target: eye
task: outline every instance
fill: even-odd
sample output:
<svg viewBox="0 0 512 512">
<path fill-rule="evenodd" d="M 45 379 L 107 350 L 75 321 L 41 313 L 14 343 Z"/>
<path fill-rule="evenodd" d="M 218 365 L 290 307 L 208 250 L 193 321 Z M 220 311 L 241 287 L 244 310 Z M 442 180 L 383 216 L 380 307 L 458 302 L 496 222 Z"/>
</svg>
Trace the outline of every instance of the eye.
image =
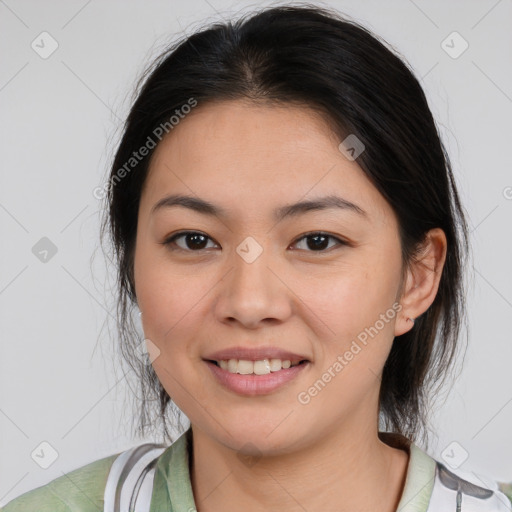
<svg viewBox="0 0 512 512">
<path fill-rule="evenodd" d="M 348 242 L 327 233 L 319 232 L 312 232 L 304 235 L 300 238 L 293 244 L 296 244 L 303 240 L 310 240 L 310 243 L 306 242 L 306 247 L 311 250 L 307 252 L 324 252 L 328 248 L 332 248 L 333 246 L 329 247 L 328 242 L 329 239 L 336 241 L 340 245 L 349 245 Z"/>
<path fill-rule="evenodd" d="M 162 244 L 169 247 L 172 251 L 176 248 L 172 246 L 175 245 L 180 249 L 185 251 L 198 252 L 205 249 L 205 245 L 207 240 L 212 240 L 208 236 L 200 232 L 191 231 L 187 231 L 178 233 L 166 239 Z M 184 247 L 175 242 L 182 238 L 185 240 Z"/>
</svg>

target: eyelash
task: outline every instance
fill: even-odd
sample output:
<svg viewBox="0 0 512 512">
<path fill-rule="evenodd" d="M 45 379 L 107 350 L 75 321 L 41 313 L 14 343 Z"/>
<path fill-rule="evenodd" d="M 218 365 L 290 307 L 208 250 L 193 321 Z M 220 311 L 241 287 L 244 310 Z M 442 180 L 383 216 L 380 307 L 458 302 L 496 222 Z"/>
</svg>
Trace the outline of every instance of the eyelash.
<svg viewBox="0 0 512 512">
<path fill-rule="evenodd" d="M 162 242 L 162 245 L 167 246 L 171 251 L 194 252 L 199 253 L 205 251 L 206 249 L 193 250 L 189 249 L 184 249 L 178 246 L 174 247 L 170 246 L 179 238 L 184 237 L 187 235 L 201 235 L 211 240 L 213 240 L 203 233 L 196 231 L 182 231 L 171 236 Z M 328 233 L 317 231 L 312 231 L 314 232 L 305 233 L 295 240 L 292 245 L 294 245 L 300 241 L 311 237 L 320 235 L 334 240 L 338 242 L 338 246 L 351 246 L 349 242 Z M 306 250 L 306 252 L 317 253 L 324 253 L 333 248 L 329 247 L 318 251 Z"/>
</svg>

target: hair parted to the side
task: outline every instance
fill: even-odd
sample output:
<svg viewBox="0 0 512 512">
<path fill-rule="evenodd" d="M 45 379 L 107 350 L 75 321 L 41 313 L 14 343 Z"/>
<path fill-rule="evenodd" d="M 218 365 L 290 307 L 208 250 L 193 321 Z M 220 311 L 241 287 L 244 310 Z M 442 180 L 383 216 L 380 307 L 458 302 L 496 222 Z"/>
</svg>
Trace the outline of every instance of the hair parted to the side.
<svg viewBox="0 0 512 512">
<path fill-rule="evenodd" d="M 125 123 L 124 130 L 111 167 L 101 230 L 102 244 L 107 233 L 117 269 L 117 323 L 121 353 L 141 382 L 142 396 L 136 407 L 140 410 L 138 434 L 144 436 L 148 427 L 160 418 L 165 438 L 172 439 L 167 427 L 170 403 L 175 414 L 181 415 L 161 385 L 151 365 L 145 365 L 133 353 L 142 339 L 131 320 L 136 301 L 133 267 L 139 201 L 153 150 L 119 180 L 119 171 L 139 148 L 145 145 L 155 129 L 165 123 L 192 98 L 197 102 L 196 110 L 211 101 L 243 99 L 262 104 L 298 104 L 318 110 L 342 140 L 349 134 L 354 134 L 364 143 L 365 149 L 356 162 L 391 206 L 398 218 L 404 271 L 413 260 L 428 230 L 437 227 L 442 228 L 447 238 L 447 255 L 436 298 L 428 310 L 416 319 L 411 330 L 395 339 L 383 370 L 380 395 L 380 421 L 383 429 L 400 433 L 428 447 L 428 415 L 432 400 L 441 388 L 454 364 L 463 323 L 467 327 L 463 270 L 469 249 L 466 215 L 460 201 L 450 163 L 422 88 L 404 60 L 376 36 L 360 25 L 327 8 L 304 4 L 300 6 L 282 5 L 245 15 L 233 22 L 213 24 L 173 44 L 148 67 L 139 83 L 138 94 Z M 158 411 L 152 409 L 151 402 L 156 402 Z"/>
</svg>

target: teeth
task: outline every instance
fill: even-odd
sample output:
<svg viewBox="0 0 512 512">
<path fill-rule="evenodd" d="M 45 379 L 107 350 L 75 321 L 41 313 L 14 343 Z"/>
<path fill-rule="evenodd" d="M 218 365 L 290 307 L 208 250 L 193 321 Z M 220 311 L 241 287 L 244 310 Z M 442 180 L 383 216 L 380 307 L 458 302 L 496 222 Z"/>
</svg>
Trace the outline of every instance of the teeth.
<svg viewBox="0 0 512 512">
<path fill-rule="evenodd" d="M 240 360 L 238 362 L 237 373 L 244 374 L 244 375 L 254 373 L 254 365 L 252 361 Z"/>
<path fill-rule="evenodd" d="M 231 373 L 237 373 L 246 375 L 250 374 L 263 375 L 289 368 L 298 364 L 298 362 L 292 365 L 290 360 L 272 359 L 266 359 L 255 361 L 231 359 L 229 360 L 222 360 L 217 362 L 221 368 Z"/>
<path fill-rule="evenodd" d="M 270 371 L 274 371 L 272 372 L 278 371 L 282 368 L 282 364 L 280 359 L 271 359 L 270 362 Z"/>
</svg>

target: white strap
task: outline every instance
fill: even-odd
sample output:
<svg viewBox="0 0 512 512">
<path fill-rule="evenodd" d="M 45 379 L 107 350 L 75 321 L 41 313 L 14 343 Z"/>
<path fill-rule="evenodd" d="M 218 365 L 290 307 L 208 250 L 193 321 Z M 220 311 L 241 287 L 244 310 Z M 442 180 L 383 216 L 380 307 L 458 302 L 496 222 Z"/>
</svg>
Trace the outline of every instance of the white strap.
<svg viewBox="0 0 512 512">
<path fill-rule="evenodd" d="M 139 512 L 149 512 L 151 499 L 156 460 L 167 447 L 150 443 L 147 443 L 122 452 L 113 463 L 107 479 L 104 495 L 104 512 L 134 511 Z"/>
<path fill-rule="evenodd" d="M 134 512 L 149 512 L 149 508 L 148 504 L 150 504 L 152 496 L 153 488 L 154 477 L 156 469 L 156 461 L 153 461 L 153 466 L 143 476 L 142 484 L 134 496 L 135 497 Z"/>
<path fill-rule="evenodd" d="M 118 457 L 117 457 L 111 467 L 106 483 L 104 495 L 104 512 L 114 512 L 114 508 L 117 485 L 122 470 L 134 449 L 123 451 Z"/>
<path fill-rule="evenodd" d="M 155 448 L 144 454 L 136 461 L 126 477 L 121 489 L 120 506 L 120 511 L 132 511 L 133 509 L 132 497 L 137 489 L 138 492 L 140 490 L 136 486 L 141 476 L 147 465 L 151 463 L 163 450 L 163 448 Z M 137 500 L 138 504 L 138 508 L 137 512 L 149 512 L 151 499 L 151 493 L 149 493 L 149 498 L 144 501 L 142 496 Z M 146 493 L 145 497 L 148 497 Z"/>
</svg>

